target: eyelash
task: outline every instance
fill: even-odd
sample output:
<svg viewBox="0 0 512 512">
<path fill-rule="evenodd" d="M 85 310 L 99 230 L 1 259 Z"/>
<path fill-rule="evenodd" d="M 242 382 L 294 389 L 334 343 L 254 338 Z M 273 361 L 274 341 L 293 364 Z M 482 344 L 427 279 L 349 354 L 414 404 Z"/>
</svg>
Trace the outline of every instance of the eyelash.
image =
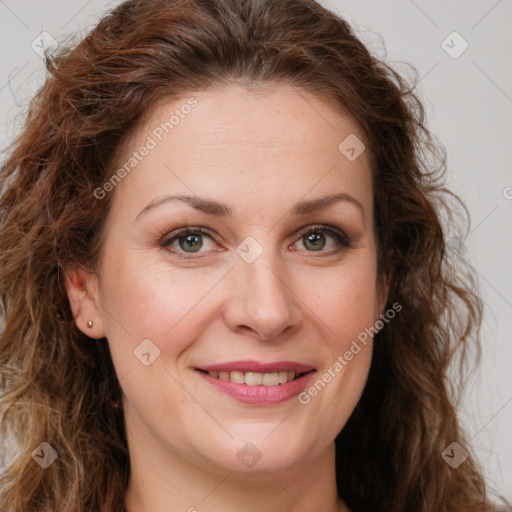
<svg viewBox="0 0 512 512">
<path fill-rule="evenodd" d="M 331 254 L 339 252 L 344 248 L 350 248 L 352 242 L 350 238 L 341 231 L 335 228 L 325 225 L 312 225 L 301 229 L 297 234 L 297 241 L 309 234 L 318 233 L 325 233 L 332 236 L 339 244 L 336 248 L 324 251 L 324 249 L 317 252 Z M 159 243 L 161 247 L 179 255 L 180 258 L 187 259 L 196 259 L 201 256 L 183 256 L 183 254 L 201 254 L 199 253 L 188 253 L 181 251 L 177 251 L 173 249 L 169 249 L 170 245 L 184 235 L 197 234 L 206 235 L 215 241 L 214 235 L 209 229 L 198 226 L 196 227 L 188 226 L 190 227 L 181 228 L 172 232 L 161 240 Z M 318 251 L 305 251 L 313 253 Z"/>
</svg>

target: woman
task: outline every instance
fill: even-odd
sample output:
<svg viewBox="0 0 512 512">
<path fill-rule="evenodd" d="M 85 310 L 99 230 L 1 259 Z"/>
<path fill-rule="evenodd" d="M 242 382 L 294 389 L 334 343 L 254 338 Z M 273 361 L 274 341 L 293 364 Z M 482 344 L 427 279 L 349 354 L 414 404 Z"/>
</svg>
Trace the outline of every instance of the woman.
<svg viewBox="0 0 512 512">
<path fill-rule="evenodd" d="M 0 495 L 3 510 L 22 511 L 312 511 L 492 511 L 483 477 L 456 416 L 456 396 L 447 377 L 448 366 L 458 358 L 464 368 L 466 348 L 478 347 L 482 305 L 469 267 L 455 268 L 447 256 L 441 215 L 451 212 L 450 194 L 443 186 L 444 156 L 425 126 L 423 107 L 403 78 L 371 55 L 344 21 L 312 0 L 183 0 L 174 2 L 129 0 L 115 9 L 75 48 L 64 49 L 47 63 L 50 75 L 32 102 L 25 126 L 1 172 L 0 287 L 5 320 L 0 346 L 5 467 Z M 428 151 L 438 164 L 426 163 Z"/>
</svg>

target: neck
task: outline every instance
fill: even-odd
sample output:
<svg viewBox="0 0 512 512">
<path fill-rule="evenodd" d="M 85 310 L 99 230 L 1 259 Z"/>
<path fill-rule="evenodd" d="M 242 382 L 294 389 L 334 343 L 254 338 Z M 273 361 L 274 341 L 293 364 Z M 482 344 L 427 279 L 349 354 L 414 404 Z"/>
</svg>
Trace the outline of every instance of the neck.
<svg viewBox="0 0 512 512">
<path fill-rule="evenodd" d="M 183 456 L 159 444 L 157 439 L 149 437 L 134 444 L 129 439 L 131 471 L 129 484 L 125 498 L 127 512 L 141 512 L 149 510 L 153 512 L 217 512 L 221 510 L 225 512 L 259 512 L 263 510 L 270 512 L 349 512 L 337 495 L 335 475 L 335 448 L 333 443 L 315 459 L 300 462 L 289 468 L 273 471 L 266 470 L 237 473 L 217 467 L 206 461 Z"/>
</svg>

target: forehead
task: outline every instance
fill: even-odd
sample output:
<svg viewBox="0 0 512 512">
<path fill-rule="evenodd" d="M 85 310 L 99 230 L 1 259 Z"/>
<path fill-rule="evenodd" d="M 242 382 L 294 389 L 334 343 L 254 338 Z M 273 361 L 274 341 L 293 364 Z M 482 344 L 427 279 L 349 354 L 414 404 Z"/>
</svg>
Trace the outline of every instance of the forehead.
<svg viewBox="0 0 512 512">
<path fill-rule="evenodd" d="M 122 194 L 122 188 L 150 200 L 154 196 L 178 189 L 183 192 L 204 195 L 213 188 L 218 195 L 224 193 L 234 201 L 238 198 L 256 201 L 265 197 L 283 202 L 288 196 L 292 201 L 313 192 L 328 191 L 342 187 L 359 196 L 362 202 L 372 201 L 370 159 L 367 151 L 364 132 L 354 120 L 315 96 L 284 84 L 251 92 L 241 86 L 229 86 L 187 94 L 167 102 L 160 103 L 123 144 L 116 158 L 117 168 L 134 159 L 133 153 L 146 146 L 145 156 L 136 161 L 116 192 Z M 252 190 L 253 194 L 244 194 L 248 188 Z"/>
</svg>

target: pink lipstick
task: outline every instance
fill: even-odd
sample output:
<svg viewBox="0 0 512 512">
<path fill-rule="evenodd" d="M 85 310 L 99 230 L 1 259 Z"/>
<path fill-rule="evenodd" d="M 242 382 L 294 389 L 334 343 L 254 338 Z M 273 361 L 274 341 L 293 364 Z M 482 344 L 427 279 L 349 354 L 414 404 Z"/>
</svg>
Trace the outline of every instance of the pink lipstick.
<svg viewBox="0 0 512 512">
<path fill-rule="evenodd" d="M 256 405 L 265 405 L 278 404 L 288 400 L 301 393 L 305 387 L 315 369 L 309 365 L 291 361 L 285 361 L 265 363 L 257 361 L 234 361 L 204 366 L 195 368 L 206 381 L 216 389 L 241 402 Z"/>
</svg>

